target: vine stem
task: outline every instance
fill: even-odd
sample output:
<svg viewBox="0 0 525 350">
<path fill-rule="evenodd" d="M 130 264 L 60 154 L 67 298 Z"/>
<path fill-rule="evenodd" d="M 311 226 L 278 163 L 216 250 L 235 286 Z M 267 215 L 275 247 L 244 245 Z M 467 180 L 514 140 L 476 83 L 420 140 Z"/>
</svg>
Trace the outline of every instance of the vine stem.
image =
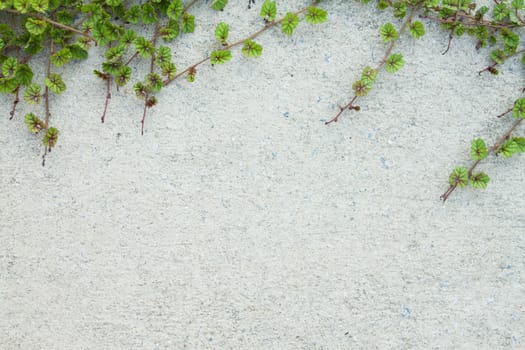
<svg viewBox="0 0 525 350">
<path fill-rule="evenodd" d="M 513 131 L 522 123 L 524 119 L 519 119 L 513 123 L 511 127 L 498 139 L 495 144 L 488 149 L 488 154 L 495 152 L 505 141 L 509 139 Z M 439 197 L 445 202 L 448 198 L 454 191 L 457 187 L 457 183 L 456 185 L 452 185 Z M 474 170 L 478 165 L 482 161 L 477 159 L 468 170 L 468 178 L 470 179 Z M 511 109 L 499 115 L 503 115 L 511 111 Z"/>
<path fill-rule="evenodd" d="M 391 42 L 388 46 L 382 59 L 378 65 L 374 70 L 378 71 L 386 64 L 387 60 L 391 53 L 396 43 L 401 35 L 405 30 L 408 25 L 411 21 L 419 6 L 415 6 L 417 7 L 413 7 L 407 18 L 403 22 L 399 30 L 398 39 Z M 355 110 L 359 108 L 353 104 L 358 99 L 358 95 L 354 95 L 350 101 L 345 106 L 341 107 L 338 113 L 330 120 L 325 122 L 325 125 L 335 122 L 337 122 L 345 110 L 350 110 L 354 109 Z"/>
<path fill-rule="evenodd" d="M 101 119 L 101 123 L 104 123 L 105 121 L 105 117 L 106 115 L 109 102 L 112 96 L 111 95 L 111 79 L 109 75 L 108 75 L 106 79 L 106 95 L 103 113 Z"/>
<path fill-rule="evenodd" d="M 82 31 L 75 28 L 55 21 L 41 15 L 32 13 L 33 14 L 25 14 L 13 9 L 3 9 L 3 11 L 19 15 L 26 15 L 32 17 L 34 17 L 38 19 L 46 22 L 54 26 L 65 30 L 70 31 L 83 36 L 91 40 L 91 41 L 95 41 L 95 39 L 90 35 Z"/>
<path fill-rule="evenodd" d="M 465 13 L 458 13 L 459 20 L 460 20 L 462 25 L 466 27 L 475 27 L 481 25 L 490 28 L 495 28 L 499 29 L 506 28 L 512 28 L 521 27 L 525 26 L 524 22 L 523 24 L 511 24 L 507 25 L 494 23 L 494 22 L 483 20 L 477 20 L 473 17 Z M 456 18 L 457 17 L 444 19 L 436 17 L 425 15 L 421 15 L 418 17 L 431 20 L 438 22 L 442 24 L 453 24 L 457 23 Z M 441 9 L 439 7 L 435 9 L 438 11 Z"/>
<path fill-rule="evenodd" d="M 49 127 L 50 112 L 49 103 L 49 89 L 46 83 L 45 86 L 44 92 L 45 110 L 45 119 L 44 130 L 47 134 L 47 131 Z M 46 77 L 50 77 L 49 76 L 51 72 L 51 57 L 54 52 L 54 44 L 52 38 L 50 41 L 50 52 L 47 63 L 46 72 Z M 48 152 L 48 147 L 44 144 L 45 148 L 44 153 L 42 157 L 42 166 L 45 166 L 45 158 Z"/>
<path fill-rule="evenodd" d="M 245 41 L 254 39 L 266 31 L 284 21 L 285 17 L 281 17 L 283 18 L 266 23 L 264 27 L 248 36 L 244 38 L 233 43 L 227 45 L 221 48 L 221 51 L 227 50 L 234 47 L 238 46 L 244 43 Z M 211 56 L 208 56 L 188 67 L 174 76 L 174 77 L 170 79 L 166 79 L 164 82 L 164 86 L 166 86 L 191 70 L 204 63 L 211 59 Z M 307 11 L 309 7 L 317 5 L 320 1 L 316 0 L 309 5 L 293 13 L 294 15 L 298 15 Z"/>
<path fill-rule="evenodd" d="M 13 102 L 13 104 L 12 108 L 10 112 L 10 116 L 9 120 L 12 120 L 14 116 L 16 109 L 17 104 L 20 102 L 19 96 L 20 90 L 20 86 L 16 88 L 16 92 L 15 99 Z"/>
<path fill-rule="evenodd" d="M 145 134 L 144 133 L 144 129 L 145 119 L 147 114 L 147 110 L 149 101 L 149 93 L 146 93 L 144 97 L 144 108 L 142 117 L 141 122 L 141 135 Z M 153 47 L 155 47 L 157 42 L 159 29 L 159 24 L 157 21 L 155 27 L 152 42 Z M 156 56 L 154 52 L 151 56 L 150 67 L 150 74 L 154 72 L 154 65 Z"/>
</svg>

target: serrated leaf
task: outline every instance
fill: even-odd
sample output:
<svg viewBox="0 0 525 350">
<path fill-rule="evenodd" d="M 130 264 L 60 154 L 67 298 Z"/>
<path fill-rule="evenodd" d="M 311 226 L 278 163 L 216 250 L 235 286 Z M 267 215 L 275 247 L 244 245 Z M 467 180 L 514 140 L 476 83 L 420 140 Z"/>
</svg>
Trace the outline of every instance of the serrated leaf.
<svg viewBox="0 0 525 350">
<path fill-rule="evenodd" d="M 179 34 L 179 25 L 177 21 L 169 19 L 167 27 L 160 28 L 159 33 L 160 35 L 163 40 L 169 42 L 175 39 Z"/>
<path fill-rule="evenodd" d="M 124 16 L 124 19 L 128 22 L 136 25 L 141 17 L 141 9 L 139 5 L 132 5 L 126 12 Z"/>
<path fill-rule="evenodd" d="M 43 144 L 50 149 L 54 147 L 56 145 L 58 138 L 58 129 L 54 128 L 55 127 L 51 127 L 49 128 L 48 128 L 45 135 L 44 136 L 43 140 Z"/>
<path fill-rule="evenodd" d="M 372 86 L 370 81 L 368 80 L 359 80 L 355 82 L 354 82 L 352 86 L 352 88 L 355 94 L 355 96 L 364 96 L 368 94 L 371 89 Z"/>
<path fill-rule="evenodd" d="M 111 7 L 116 7 L 122 4 L 122 0 L 105 0 L 106 4 Z"/>
<path fill-rule="evenodd" d="M 111 62 L 116 60 L 122 57 L 122 56 L 126 51 L 127 48 L 125 44 L 120 44 L 116 46 L 108 49 L 105 54 L 106 59 Z"/>
<path fill-rule="evenodd" d="M 497 3 L 494 7 L 493 11 L 493 15 L 494 19 L 498 21 L 502 21 L 508 16 L 509 12 L 509 10 L 506 4 L 504 3 Z"/>
<path fill-rule="evenodd" d="M 31 8 L 37 12 L 43 13 L 47 11 L 49 6 L 49 0 L 30 0 Z"/>
<path fill-rule="evenodd" d="M 325 10 L 312 6 L 310 6 L 307 10 L 305 17 L 306 22 L 312 24 L 320 24 L 325 22 L 327 18 L 327 13 Z"/>
<path fill-rule="evenodd" d="M 158 19 L 157 16 L 155 9 L 149 2 L 147 2 L 142 5 L 141 11 L 142 9 L 142 21 L 145 25 L 146 24 L 156 23 Z"/>
<path fill-rule="evenodd" d="M 224 45 L 227 45 L 226 41 L 228 37 L 229 31 L 229 25 L 223 22 L 220 22 L 216 27 L 215 31 L 215 35 L 216 39 Z"/>
<path fill-rule="evenodd" d="M 119 86 L 123 86 L 129 81 L 132 71 L 130 67 L 126 66 L 122 66 L 118 71 L 116 75 L 115 76 L 115 81 L 118 87 Z"/>
<path fill-rule="evenodd" d="M 490 180 L 489 176 L 485 173 L 484 172 L 480 172 L 480 173 L 473 174 L 470 179 L 470 185 L 474 188 L 485 189 L 487 186 Z"/>
<path fill-rule="evenodd" d="M 212 3 L 211 7 L 215 10 L 223 10 L 226 5 L 227 5 L 228 1 L 229 0 L 213 0 Z"/>
<path fill-rule="evenodd" d="M 210 60 L 212 64 L 222 64 L 230 60 L 232 56 L 230 51 L 228 50 L 222 50 L 218 51 L 214 51 L 211 53 Z"/>
<path fill-rule="evenodd" d="M 515 10 L 520 10 L 524 8 L 524 1 L 522 0 L 513 0 L 511 3 L 512 8 L 517 9 Z"/>
<path fill-rule="evenodd" d="M 183 16 L 183 18 L 181 24 L 181 28 L 184 33 L 193 33 L 195 29 L 195 18 L 193 15 L 185 13 Z"/>
<path fill-rule="evenodd" d="M 133 87 L 135 93 L 138 98 L 143 99 L 144 99 L 146 95 L 148 95 L 150 91 L 149 91 L 147 86 L 146 86 L 141 82 L 137 82 Z"/>
<path fill-rule="evenodd" d="M 48 26 L 46 22 L 41 20 L 30 18 L 28 18 L 25 24 L 25 26 L 28 32 L 33 35 L 38 36 L 44 33 Z"/>
<path fill-rule="evenodd" d="M 45 125 L 43 121 L 39 119 L 36 115 L 32 113 L 27 113 L 24 118 L 26 125 L 28 129 L 31 133 L 37 133 L 44 129 Z"/>
<path fill-rule="evenodd" d="M 490 57 L 495 63 L 499 64 L 503 64 L 506 58 L 504 51 L 497 49 L 499 50 L 494 50 L 490 53 Z"/>
<path fill-rule="evenodd" d="M 473 140 L 471 144 L 471 156 L 473 160 L 481 160 L 486 158 L 488 154 L 488 151 L 485 143 L 483 139 L 478 138 L 478 139 Z"/>
<path fill-rule="evenodd" d="M 263 47 L 259 44 L 254 41 L 250 40 L 246 40 L 243 45 L 242 52 L 246 57 L 257 57 L 261 56 L 263 49 Z"/>
<path fill-rule="evenodd" d="M 150 42 L 143 37 L 142 36 L 135 39 L 134 45 L 135 44 L 136 51 L 144 58 L 149 58 L 155 51 L 155 49 L 151 42 Z"/>
<path fill-rule="evenodd" d="M 398 38 L 398 34 L 394 26 L 390 23 L 386 23 L 380 27 L 380 33 L 382 38 L 384 42 L 388 42 L 396 40 Z"/>
<path fill-rule="evenodd" d="M 71 44 L 73 45 L 69 45 L 68 47 L 72 55 L 72 58 L 78 60 L 82 59 L 86 59 L 88 56 L 88 51 L 84 49 L 81 45 L 77 44 Z"/>
<path fill-rule="evenodd" d="M 24 100 L 29 104 L 36 104 L 40 102 L 41 96 L 41 86 L 33 83 L 26 87 L 24 95 Z"/>
<path fill-rule="evenodd" d="M 289 12 L 285 15 L 281 27 L 282 32 L 289 36 L 290 36 L 294 33 L 293 32 L 299 23 L 299 17 L 293 13 Z"/>
<path fill-rule="evenodd" d="M 151 92 L 156 92 L 160 91 L 163 86 L 163 81 L 159 75 L 155 73 L 150 73 L 145 77 L 145 82 L 149 88 L 148 90 Z"/>
<path fill-rule="evenodd" d="M 56 67 L 60 67 L 67 63 L 72 57 L 71 51 L 66 47 L 64 47 L 64 48 L 56 52 L 50 56 L 51 61 Z"/>
<path fill-rule="evenodd" d="M 466 168 L 462 167 L 456 167 L 452 172 L 449 177 L 449 183 L 451 186 L 463 188 L 464 187 L 468 184 L 468 171 Z"/>
<path fill-rule="evenodd" d="M 180 0 L 172 0 L 168 8 L 166 13 L 167 15 L 170 19 L 177 20 L 181 15 L 183 11 L 184 7 L 184 3 Z"/>
<path fill-rule="evenodd" d="M 277 11 L 276 3 L 275 1 L 265 0 L 261 7 L 260 16 L 261 17 L 267 22 L 272 22 L 275 18 Z"/>
<path fill-rule="evenodd" d="M 512 112 L 514 118 L 522 119 L 525 118 L 525 98 L 520 98 L 516 100 L 513 107 Z"/>
<path fill-rule="evenodd" d="M 2 71 L 1 71 L 4 78 L 12 78 L 14 75 L 18 65 L 18 62 L 16 58 L 12 57 L 8 57 L 2 64 Z"/>
<path fill-rule="evenodd" d="M 370 82 L 371 83 L 375 81 L 377 75 L 377 71 L 376 69 L 372 69 L 370 66 L 366 66 L 363 70 L 361 77 L 361 80 Z"/>
<path fill-rule="evenodd" d="M 32 80 L 33 76 L 33 72 L 28 64 L 21 64 L 17 66 L 15 73 L 15 77 L 19 85 L 21 85 L 25 86 L 30 84 Z"/>
<path fill-rule="evenodd" d="M 62 79 L 61 75 L 54 73 L 52 73 L 48 75 L 48 76 L 45 80 L 45 85 L 53 92 L 57 94 L 59 94 L 65 91 L 66 90 L 66 86 Z"/>
<path fill-rule="evenodd" d="M 510 139 L 511 140 L 508 140 L 499 147 L 498 154 L 500 154 L 504 156 L 502 157 L 508 158 L 519 151 L 519 147 L 518 146 L 514 140 Z"/>
<path fill-rule="evenodd" d="M 103 62 L 102 64 L 102 68 L 103 72 L 107 73 L 111 75 L 116 75 L 122 66 L 122 61 L 118 60 L 120 61 L 115 61 Z"/>
<path fill-rule="evenodd" d="M 164 64 L 171 62 L 171 50 L 169 47 L 165 46 L 160 46 L 157 50 L 157 55 L 156 53 L 155 60 L 156 64 L 160 67 Z"/>
<path fill-rule="evenodd" d="M 400 1 L 393 3 L 393 13 L 396 18 L 401 18 L 405 17 L 407 10 L 407 6 L 404 2 Z"/>
<path fill-rule="evenodd" d="M 0 93 L 13 93 L 16 88 L 18 87 L 18 83 L 15 78 L 0 78 Z"/>
<path fill-rule="evenodd" d="M 425 35 L 425 29 L 423 23 L 419 21 L 415 21 L 410 24 L 409 29 L 410 33 L 413 38 L 418 39 Z"/>
<path fill-rule="evenodd" d="M 518 152 L 520 153 L 524 153 L 525 151 L 525 138 L 523 137 L 513 137 L 512 139 L 516 144 L 518 148 Z"/>
<path fill-rule="evenodd" d="M 167 62 L 169 63 L 164 64 L 161 66 L 162 74 L 163 76 L 167 76 L 169 80 L 170 79 L 173 79 L 177 71 L 175 64 L 171 62 Z"/>
<path fill-rule="evenodd" d="M 404 62 L 403 57 L 401 54 L 395 53 L 397 54 L 393 54 L 388 57 L 385 66 L 385 70 L 390 73 L 394 73 L 396 72 L 404 66 Z"/>
</svg>

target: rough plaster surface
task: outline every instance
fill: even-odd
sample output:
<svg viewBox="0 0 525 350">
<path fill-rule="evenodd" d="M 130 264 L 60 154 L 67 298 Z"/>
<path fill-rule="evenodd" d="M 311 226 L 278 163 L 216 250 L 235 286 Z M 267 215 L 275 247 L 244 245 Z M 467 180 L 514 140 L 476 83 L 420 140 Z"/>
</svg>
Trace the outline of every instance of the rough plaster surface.
<svg viewBox="0 0 525 350">
<path fill-rule="evenodd" d="M 93 50 L 88 61 L 64 67 L 69 90 L 52 101 L 52 123 L 61 129 L 60 141 L 42 168 L 39 142 L 25 131 L 23 106 L 13 122 L 6 118 L 10 100 L 1 96 L 4 115 L 0 122 L 0 349 L 525 349 L 525 199 L 523 159 L 491 159 L 481 166 L 493 179 L 487 191 L 458 190 L 445 205 L 439 201 L 452 166 L 468 163 L 468 143 L 478 135 L 493 141 L 512 121 L 493 118 L 518 98 L 524 71 L 516 62 L 504 66 L 498 77 L 476 73 L 488 63 L 486 52 L 476 53 L 470 38 L 455 39 L 448 54 L 442 55 L 448 35 L 433 24 L 428 25 L 429 35 L 419 41 L 404 39 L 395 51 L 405 53 L 406 65 L 396 76 L 381 73 L 371 95 L 361 100 L 361 113 L 347 113 L 338 124 L 323 125 L 349 97 L 352 83 L 364 65 L 378 63 L 384 49 L 377 32 L 378 25 L 392 19 L 388 15 L 350 1 L 327 1 L 323 6 L 330 12 L 329 22 L 316 28 L 302 23 L 291 39 L 272 29 L 258 39 L 265 47 L 262 58 L 246 61 L 236 49 L 231 64 L 200 68 L 194 85 L 181 80 L 159 93 L 159 104 L 149 113 L 144 137 L 139 137 L 141 108 L 129 87 L 113 93 L 106 124 L 99 123 L 105 86 L 89 72 L 100 64 L 102 52 Z M 183 68 L 214 48 L 213 28 L 221 19 L 230 22 L 232 39 L 259 28 L 258 9 L 246 10 L 246 1 L 231 1 L 227 10 L 213 17 L 205 2 L 192 9 L 198 20 L 196 33 L 173 44 L 177 66 Z M 280 13 L 299 8 L 305 1 L 280 1 Z M 143 64 L 133 68 L 143 75 Z"/>
</svg>

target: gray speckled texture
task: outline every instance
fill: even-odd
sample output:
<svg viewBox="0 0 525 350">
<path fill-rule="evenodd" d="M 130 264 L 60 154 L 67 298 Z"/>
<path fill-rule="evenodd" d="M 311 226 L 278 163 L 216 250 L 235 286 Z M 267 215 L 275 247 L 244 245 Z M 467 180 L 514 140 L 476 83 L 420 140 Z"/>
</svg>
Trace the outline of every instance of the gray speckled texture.
<svg viewBox="0 0 525 350">
<path fill-rule="evenodd" d="M 384 49 L 376 28 L 391 17 L 352 1 L 327 1 L 330 20 L 317 28 L 302 23 L 291 39 L 272 29 L 257 40 L 265 46 L 262 58 L 247 61 L 236 49 L 231 64 L 199 68 L 197 82 L 178 81 L 158 95 L 160 103 L 148 115 L 145 135 L 140 137 L 141 104 L 134 98 L 131 86 L 113 93 L 106 124 L 99 123 L 105 86 L 89 72 L 100 64 L 102 51 L 92 50 L 89 60 L 63 68 L 69 89 L 63 95 L 52 99 L 52 123 L 61 129 L 60 141 L 43 168 L 40 164 L 41 148 L 22 123 L 23 106 L 13 122 L 6 117 L 10 99 L 0 96 L 4 112 L 0 124 L 0 349 L 525 349 L 525 200 L 523 156 L 506 160 L 492 157 L 480 167 L 493 177 L 487 191 L 458 190 L 445 205 L 439 201 L 452 166 L 468 163 L 470 140 L 481 135 L 492 142 L 512 121 L 493 118 L 518 98 L 524 70 L 515 61 L 503 67 L 498 77 L 476 73 L 488 63 L 486 52 L 477 53 L 470 37 L 454 40 L 448 54 L 442 55 L 448 35 L 430 23 L 427 36 L 418 42 L 405 37 L 395 51 L 405 53 L 406 65 L 397 75 L 381 73 L 371 94 L 360 101 L 360 113 L 346 113 L 338 124 L 323 125 L 349 97 L 352 83 L 365 65 L 378 63 Z M 244 1 L 232 1 L 227 10 L 213 17 L 204 2 L 192 9 L 197 18 L 196 33 L 173 43 L 176 64 L 182 69 L 214 48 L 213 28 L 221 19 L 230 22 L 232 40 L 259 27 L 258 7 L 248 11 Z M 280 13 L 305 5 L 305 1 L 279 1 Z"/>
</svg>

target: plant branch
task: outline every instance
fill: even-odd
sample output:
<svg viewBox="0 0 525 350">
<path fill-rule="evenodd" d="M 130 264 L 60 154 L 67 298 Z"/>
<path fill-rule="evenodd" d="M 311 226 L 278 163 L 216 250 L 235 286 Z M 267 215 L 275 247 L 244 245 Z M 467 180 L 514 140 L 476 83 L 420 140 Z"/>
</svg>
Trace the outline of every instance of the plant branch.
<svg viewBox="0 0 525 350">
<path fill-rule="evenodd" d="M 220 50 L 227 50 L 234 47 L 238 46 L 244 43 L 245 41 L 254 39 L 260 35 L 264 32 L 277 25 L 284 21 L 285 17 L 281 17 L 283 18 L 266 23 L 264 27 L 248 36 L 231 44 L 226 45 Z M 168 85 L 173 81 L 177 79 L 181 76 L 194 69 L 198 66 L 206 62 L 211 59 L 211 56 L 208 56 L 189 66 L 177 74 L 173 78 L 164 80 L 164 86 Z M 298 15 L 307 11 L 309 7 L 317 5 L 320 1 L 314 0 L 310 5 L 299 10 L 292 14 Z"/>
<path fill-rule="evenodd" d="M 399 30 L 398 39 L 391 41 L 386 50 L 384 55 L 382 59 L 378 65 L 375 69 L 378 71 L 386 64 L 387 60 L 391 53 L 396 43 L 401 35 L 405 30 L 408 25 L 411 21 L 419 6 L 416 6 L 411 9 L 411 11 L 402 24 Z M 359 110 L 359 107 L 354 105 L 354 102 L 358 99 L 358 95 L 354 95 L 349 103 L 347 103 L 344 107 L 340 107 L 340 109 L 336 115 L 330 120 L 325 122 L 325 125 L 338 121 L 340 117 L 345 110 Z"/>
<path fill-rule="evenodd" d="M 517 119 L 512 125 L 496 142 L 496 143 L 487 150 L 487 153 L 490 154 L 498 150 L 501 145 L 507 140 L 509 139 L 513 131 L 522 123 L 524 119 Z M 440 197 L 444 203 L 452 193 L 456 189 L 457 185 L 451 185 Z M 482 160 L 480 159 L 474 162 L 468 170 L 468 176 L 470 180 L 470 176 L 471 177 L 474 170 Z M 499 115 L 498 117 L 507 113 L 513 109 L 511 109 Z"/>
<path fill-rule="evenodd" d="M 36 18 L 40 20 L 44 21 L 54 26 L 65 30 L 70 31 L 83 36 L 91 40 L 91 41 L 95 41 L 95 39 L 90 35 L 80 30 L 70 26 L 62 24 L 44 16 L 37 14 L 31 13 L 33 14 L 24 14 L 16 10 L 12 9 L 4 9 L 3 11 L 19 15 L 25 15 Z"/>
<path fill-rule="evenodd" d="M 10 112 L 10 116 L 9 120 L 12 120 L 14 116 L 16 109 L 16 107 L 20 100 L 19 97 L 20 90 L 20 86 L 19 85 L 16 89 L 16 92 L 15 99 L 13 102 L 12 108 Z"/>
</svg>

